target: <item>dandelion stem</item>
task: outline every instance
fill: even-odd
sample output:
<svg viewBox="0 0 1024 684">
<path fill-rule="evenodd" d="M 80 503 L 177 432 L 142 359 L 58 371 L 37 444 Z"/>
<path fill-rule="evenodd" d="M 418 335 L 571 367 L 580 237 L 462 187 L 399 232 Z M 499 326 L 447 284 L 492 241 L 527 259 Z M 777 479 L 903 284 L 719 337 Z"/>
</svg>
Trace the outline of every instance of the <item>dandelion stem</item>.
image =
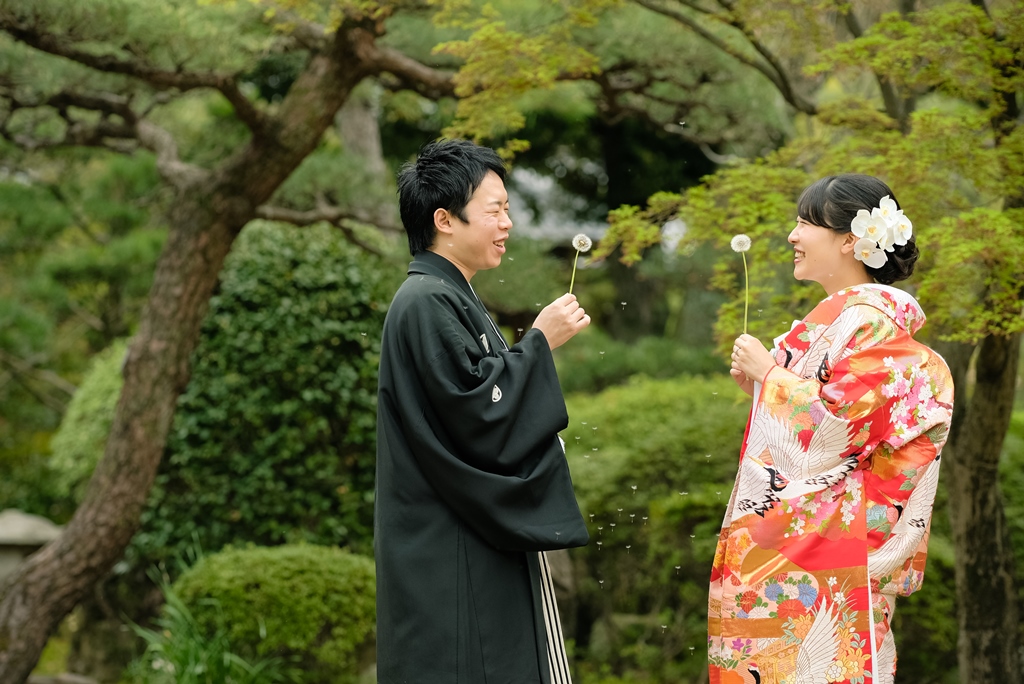
<svg viewBox="0 0 1024 684">
<path fill-rule="evenodd" d="M 743 259 L 745 279 L 745 291 L 744 314 L 743 334 L 746 334 L 747 330 L 747 326 L 749 302 L 749 279 L 746 260 L 745 256 L 745 252 L 740 252 Z"/>
<path fill-rule="evenodd" d="M 573 288 L 576 270 L 577 265 L 580 252 L 581 251 L 577 250 L 574 261 L 572 276 L 568 293 L 572 295 L 572 290 Z"/>
</svg>

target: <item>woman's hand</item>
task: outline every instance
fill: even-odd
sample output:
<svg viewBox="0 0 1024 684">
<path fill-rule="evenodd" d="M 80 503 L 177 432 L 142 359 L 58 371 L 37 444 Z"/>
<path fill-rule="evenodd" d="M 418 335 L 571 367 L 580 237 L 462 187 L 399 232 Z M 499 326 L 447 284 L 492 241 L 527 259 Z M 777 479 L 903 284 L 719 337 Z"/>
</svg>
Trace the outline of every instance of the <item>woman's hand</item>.
<svg viewBox="0 0 1024 684">
<path fill-rule="evenodd" d="M 753 382 L 761 382 L 768 373 L 776 364 L 772 356 L 757 338 L 747 334 L 742 334 L 735 340 L 732 355 L 731 373 L 739 386 L 747 392 L 745 385 L 738 376 L 737 372 L 742 373 L 750 383 L 751 390 L 747 394 L 752 394 Z"/>
<path fill-rule="evenodd" d="M 749 396 L 753 397 L 754 382 L 738 369 L 732 368 L 730 370 L 730 374 L 741 390 L 745 392 Z"/>
</svg>

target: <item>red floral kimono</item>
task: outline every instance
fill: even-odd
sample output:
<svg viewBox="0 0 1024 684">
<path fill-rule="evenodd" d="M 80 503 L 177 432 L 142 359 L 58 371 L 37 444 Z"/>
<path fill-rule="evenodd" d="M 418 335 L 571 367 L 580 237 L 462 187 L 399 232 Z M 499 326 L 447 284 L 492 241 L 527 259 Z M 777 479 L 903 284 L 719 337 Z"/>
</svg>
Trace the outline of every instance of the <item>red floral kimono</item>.
<svg viewBox="0 0 1024 684">
<path fill-rule="evenodd" d="M 714 559 L 709 600 L 709 667 L 711 684 L 832 684 L 881 684 L 893 681 L 897 656 L 890 626 L 896 595 L 909 595 L 922 585 L 932 506 L 938 481 L 939 457 L 951 420 L 953 388 L 949 370 L 940 356 L 911 337 L 924 323 L 924 314 L 912 296 L 888 286 L 864 285 L 831 295 L 776 342 L 772 353 L 778 364 L 755 389 L 755 399 L 741 452 L 739 468 Z"/>
</svg>

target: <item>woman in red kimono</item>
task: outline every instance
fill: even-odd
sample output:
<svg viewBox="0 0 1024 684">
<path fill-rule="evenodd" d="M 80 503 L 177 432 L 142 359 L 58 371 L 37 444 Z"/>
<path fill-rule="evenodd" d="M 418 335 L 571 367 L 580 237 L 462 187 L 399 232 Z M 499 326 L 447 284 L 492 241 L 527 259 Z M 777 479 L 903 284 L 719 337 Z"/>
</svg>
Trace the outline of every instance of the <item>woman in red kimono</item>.
<svg viewBox="0 0 1024 684">
<path fill-rule="evenodd" d="M 712 571 L 709 605 L 709 667 L 711 684 L 883 684 L 893 681 L 897 657 L 890 626 L 897 595 L 908 595 L 921 587 L 932 507 L 938 481 L 940 452 L 949 431 L 953 397 L 952 377 L 940 355 L 913 339 L 926 317 L 913 297 L 889 284 L 910 277 L 918 255 L 911 224 L 886 185 L 874 177 L 850 174 L 824 178 L 806 189 L 799 200 L 797 225 L 788 237 L 794 249 L 794 278 L 819 282 L 828 296 L 767 351 L 756 338 L 743 334 L 734 343 L 731 372 L 736 381 L 754 400 L 740 457 L 739 470 L 723 524 Z"/>
</svg>

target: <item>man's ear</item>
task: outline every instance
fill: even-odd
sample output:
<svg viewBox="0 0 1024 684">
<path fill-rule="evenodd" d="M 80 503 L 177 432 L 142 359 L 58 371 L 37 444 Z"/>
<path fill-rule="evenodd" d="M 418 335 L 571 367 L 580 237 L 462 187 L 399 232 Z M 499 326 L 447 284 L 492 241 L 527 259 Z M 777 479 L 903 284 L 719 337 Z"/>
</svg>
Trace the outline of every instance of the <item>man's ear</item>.
<svg viewBox="0 0 1024 684">
<path fill-rule="evenodd" d="M 450 236 L 454 231 L 452 224 L 450 211 L 442 208 L 435 209 L 433 216 L 434 224 L 436 231 Z"/>
</svg>

